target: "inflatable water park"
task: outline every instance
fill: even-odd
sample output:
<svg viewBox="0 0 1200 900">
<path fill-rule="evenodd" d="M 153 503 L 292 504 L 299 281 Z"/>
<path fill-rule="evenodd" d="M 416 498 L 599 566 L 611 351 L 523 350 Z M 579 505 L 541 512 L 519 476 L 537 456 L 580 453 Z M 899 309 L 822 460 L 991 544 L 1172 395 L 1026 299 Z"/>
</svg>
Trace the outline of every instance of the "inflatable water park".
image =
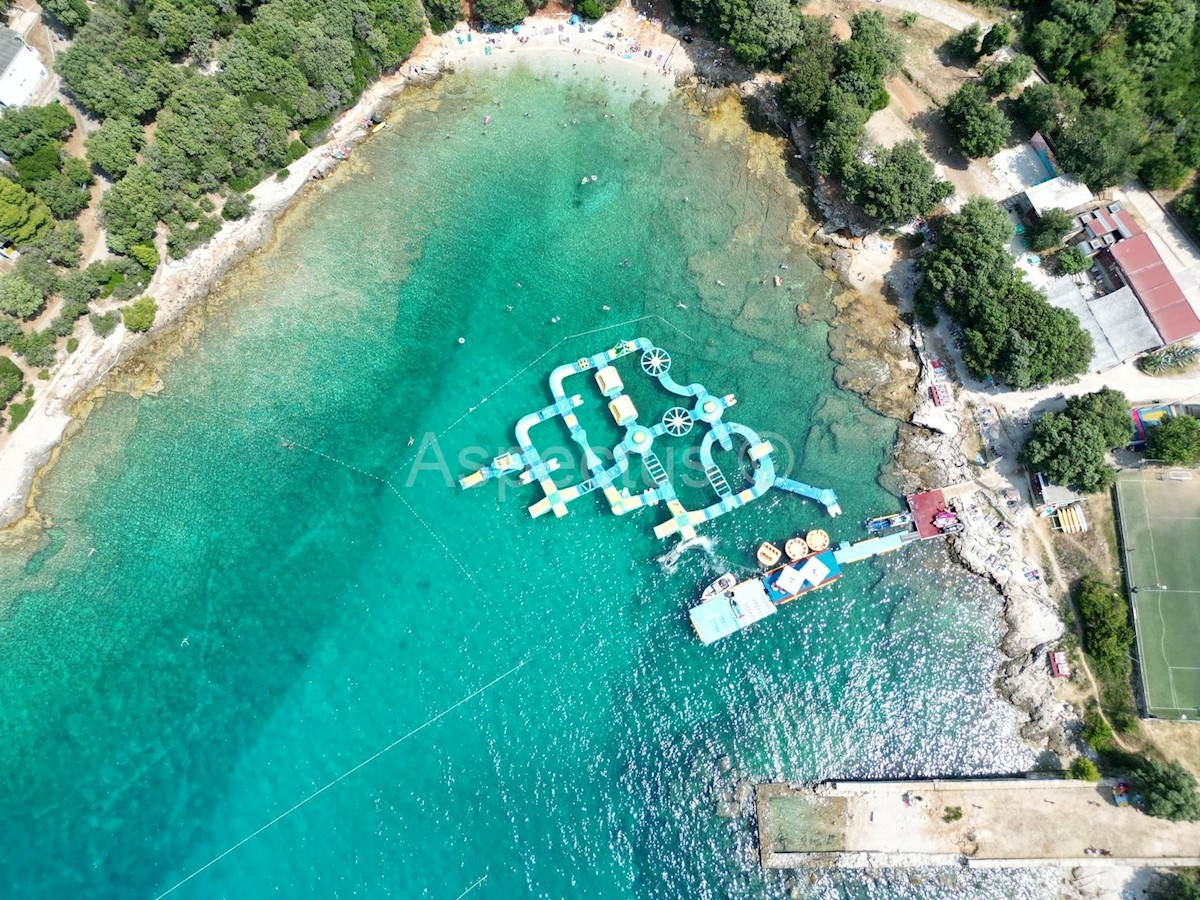
<svg viewBox="0 0 1200 900">
<path fill-rule="evenodd" d="M 548 378 L 552 403 L 519 419 L 515 427 L 517 449 L 494 458 L 491 463 L 460 479 L 461 488 L 475 487 L 500 476 L 515 475 L 523 485 L 536 482 L 544 495 L 528 508 L 534 518 L 550 512 L 559 517 L 566 515 L 568 503 L 599 490 L 614 514 L 621 515 L 646 507 L 663 505 L 669 516 L 653 528 L 659 539 L 678 534 L 684 541 L 697 537 L 697 527 L 739 508 L 776 489 L 817 501 L 832 517 L 841 513 L 836 494 L 777 474 L 771 444 L 746 425 L 725 421 L 725 412 L 737 403 L 735 395 L 714 396 L 702 383 L 679 384 L 671 375 L 672 360 L 668 352 L 644 337 L 620 342 L 605 351 L 556 367 Z M 705 429 L 698 455 L 715 499 L 708 506 L 689 510 L 683 505 L 655 449 L 656 443 L 689 435 L 696 426 Z M 557 460 L 545 460 L 531 438 L 532 428 L 555 417 L 561 418 L 574 442 L 580 446 L 589 477 L 583 482 L 559 488 L 551 477 L 559 467 Z M 590 372 L 595 390 L 607 403 L 608 412 L 625 436 L 613 447 L 602 450 L 613 462 L 606 466 L 574 411 L 585 403 L 583 394 L 567 394 L 566 381 Z M 683 401 L 669 408 L 654 424 L 644 424 L 613 362 L 632 354 L 639 354 L 640 372 Z M 750 482 L 736 491 L 714 457 L 714 448 L 733 451 L 736 439 L 744 443 L 753 470 Z M 636 494 L 617 484 L 639 458 L 652 484 Z"/>
<path fill-rule="evenodd" d="M 758 499 L 773 489 L 816 501 L 834 518 L 841 513 L 836 493 L 777 474 L 772 445 L 747 426 L 724 419 L 737 400 L 733 394 L 715 395 L 700 383 L 680 384 L 671 374 L 672 361 L 668 351 L 642 336 L 554 368 L 548 380 L 552 403 L 521 417 L 515 425 L 516 449 L 497 456 L 490 463 L 458 480 L 463 490 L 511 475 L 524 485 L 537 484 L 543 495 L 528 507 L 532 517 L 566 515 L 569 503 L 598 490 L 616 516 L 647 507 L 664 507 L 668 515 L 653 528 L 660 540 L 677 534 L 682 542 L 697 538 L 697 528 Z M 756 554 L 764 572 L 743 581 L 728 572 L 706 587 L 689 615 L 698 637 L 707 644 L 747 628 L 803 594 L 827 586 L 841 577 L 843 565 L 898 550 L 910 541 L 953 533 L 959 525 L 938 491 L 909 496 L 910 511 L 867 520 L 868 539 L 831 548 L 828 534 L 819 528 L 788 540 L 783 548 L 764 542 Z M 703 428 L 698 455 L 713 498 L 710 504 L 694 510 L 684 506 L 655 448 L 690 435 L 695 428 Z M 552 476 L 561 466 L 555 458 L 545 459 L 530 435 L 535 426 L 559 418 L 580 450 L 587 477 L 579 483 L 559 487 Z M 638 353 L 638 371 L 679 401 L 651 424 L 644 423 L 614 362 Z M 607 403 L 607 412 L 623 435 L 613 447 L 595 447 L 575 412 L 586 403 L 583 393 L 568 393 L 567 382 L 590 373 L 592 402 Z M 748 482 L 735 490 L 717 461 L 714 450 L 733 451 L 737 440 L 743 443 L 750 466 Z M 635 492 L 620 485 L 635 461 L 641 461 L 649 487 Z"/>
</svg>

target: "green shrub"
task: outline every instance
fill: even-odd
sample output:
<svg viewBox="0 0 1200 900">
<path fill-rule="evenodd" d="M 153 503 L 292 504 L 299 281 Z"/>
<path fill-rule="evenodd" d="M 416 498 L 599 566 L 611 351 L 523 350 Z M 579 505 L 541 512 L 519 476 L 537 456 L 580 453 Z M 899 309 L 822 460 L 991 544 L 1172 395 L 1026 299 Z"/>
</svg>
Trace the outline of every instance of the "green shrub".
<svg viewBox="0 0 1200 900">
<path fill-rule="evenodd" d="M 248 215 L 251 209 L 250 203 L 243 194 L 234 193 L 225 199 L 221 214 L 224 219 L 228 221 L 238 220 Z"/>
<path fill-rule="evenodd" d="M 314 119 L 303 126 L 299 132 L 299 138 L 307 147 L 311 148 L 324 141 L 326 133 L 332 124 L 332 117 L 327 115 Z"/>
<path fill-rule="evenodd" d="M 1086 757 L 1076 757 L 1067 773 L 1070 779 L 1091 782 L 1099 781 L 1101 776 L 1100 772 L 1094 762 Z"/>
<path fill-rule="evenodd" d="M 1200 359 L 1200 348 L 1190 344 L 1180 344 L 1148 354 L 1139 361 L 1141 369 L 1151 375 L 1188 367 Z"/>
<path fill-rule="evenodd" d="M 66 351 L 69 353 L 73 353 L 78 349 L 79 343 L 79 339 L 73 336 L 68 338 L 66 345 Z"/>
<path fill-rule="evenodd" d="M 1120 392 L 1104 387 L 1099 391 L 1069 399 L 1065 412 L 1045 412 L 1034 424 L 1019 457 L 1022 463 L 1043 474 L 1051 481 L 1082 492 L 1094 492 L 1108 487 L 1115 478 L 1115 473 L 1106 456 L 1110 450 L 1126 446 L 1131 438 L 1132 428 L 1127 400 Z"/>
<path fill-rule="evenodd" d="M 1093 702 L 1085 713 L 1083 720 L 1084 724 L 1081 735 L 1082 739 L 1094 750 L 1100 753 L 1108 753 L 1116 748 L 1113 730 L 1101 715 L 1099 710 Z"/>
<path fill-rule="evenodd" d="M 23 380 L 22 369 L 6 356 L 0 356 L 0 408 L 4 407 L 19 391 Z"/>
<path fill-rule="evenodd" d="M 153 272 L 158 266 L 160 261 L 158 252 L 154 246 L 147 244 L 134 245 L 130 249 L 130 254 L 146 271 Z"/>
<path fill-rule="evenodd" d="M 1173 821 L 1200 821 L 1200 795 L 1197 791 L 1196 779 L 1176 761 L 1165 763 L 1150 759 L 1143 759 L 1132 775 L 1132 781 L 1137 791 L 1142 794 L 1145 810 L 1149 815 Z"/>
<path fill-rule="evenodd" d="M 1180 415 L 1148 430 L 1147 451 L 1149 457 L 1174 465 L 1193 466 L 1200 464 L 1200 422 L 1187 415 Z"/>
<path fill-rule="evenodd" d="M 158 306 L 150 296 L 144 296 L 124 307 L 121 311 L 126 328 L 134 332 L 144 332 L 149 330 L 153 323 Z"/>
<path fill-rule="evenodd" d="M 276 180 L 283 181 L 290 177 L 290 168 L 284 167 L 279 169 L 276 173 Z"/>
<path fill-rule="evenodd" d="M 1074 228 L 1074 222 L 1071 216 L 1062 209 L 1055 208 L 1047 210 L 1029 227 L 1025 235 L 1026 240 L 1030 249 L 1036 252 L 1046 251 L 1059 245 L 1067 234 Z"/>
<path fill-rule="evenodd" d="M 972 65 L 980 56 L 978 48 L 982 34 L 982 27 L 977 23 L 973 23 L 966 28 L 949 38 L 943 46 L 944 51 L 952 58 Z"/>
<path fill-rule="evenodd" d="M 7 409 L 10 416 L 10 420 L 8 426 L 8 431 L 12 432 L 26 419 L 34 404 L 33 398 L 29 398 L 24 401 L 11 403 Z"/>
<path fill-rule="evenodd" d="M 102 314 L 92 313 L 89 317 L 94 332 L 101 337 L 106 337 L 112 333 L 122 318 L 121 314 L 114 310 Z"/>
<path fill-rule="evenodd" d="M 9 342 L 11 349 L 26 360 L 29 365 L 38 367 L 47 366 L 53 363 L 55 354 L 54 346 L 55 342 L 55 336 L 50 330 L 42 330 L 18 335 Z"/>
<path fill-rule="evenodd" d="M 1091 260 L 1084 255 L 1077 247 L 1070 246 L 1065 248 L 1055 257 L 1058 268 L 1063 273 L 1069 275 L 1078 274 L 1088 270 L 1091 266 Z"/>
<path fill-rule="evenodd" d="M 300 159 L 308 152 L 308 148 L 304 142 L 296 138 L 290 142 L 287 149 L 286 161 L 290 163 Z"/>
<path fill-rule="evenodd" d="M 950 823 L 961 820 L 964 815 L 962 808 L 959 806 L 949 806 L 944 810 L 943 819 L 946 823 Z"/>
<path fill-rule="evenodd" d="M 1108 584 L 1090 577 L 1083 580 L 1077 598 L 1077 602 L 1084 630 L 1084 648 L 1100 668 L 1110 674 L 1122 673 L 1128 670 L 1133 641 L 1133 631 L 1129 621 L 1130 614 L 1128 605 L 1124 598 Z"/>
</svg>

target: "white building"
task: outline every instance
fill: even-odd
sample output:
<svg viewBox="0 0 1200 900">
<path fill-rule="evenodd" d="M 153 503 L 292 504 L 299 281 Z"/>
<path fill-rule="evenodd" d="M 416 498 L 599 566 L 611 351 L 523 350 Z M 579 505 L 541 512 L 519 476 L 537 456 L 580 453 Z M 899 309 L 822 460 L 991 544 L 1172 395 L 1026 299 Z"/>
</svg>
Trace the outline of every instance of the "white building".
<svg viewBox="0 0 1200 900">
<path fill-rule="evenodd" d="M 18 33 L 6 27 L 0 26 L 0 108 L 23 106 L 28 103 L 49 74 L 37 54 Z"/>
</svg>

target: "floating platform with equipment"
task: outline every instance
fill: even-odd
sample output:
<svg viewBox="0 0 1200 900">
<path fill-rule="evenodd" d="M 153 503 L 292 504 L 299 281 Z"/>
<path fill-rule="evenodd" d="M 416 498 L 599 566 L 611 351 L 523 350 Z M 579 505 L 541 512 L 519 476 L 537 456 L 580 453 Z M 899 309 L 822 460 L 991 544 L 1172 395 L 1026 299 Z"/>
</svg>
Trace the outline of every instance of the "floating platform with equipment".
<svg viewBox="0 0 1200 900">
<path fill-rule="evenodd" d="M 685 540 L 695 537 L 697 527 L 754 501 L 773 488 L 817 501 L 834 517 L 841 513 L 836 493 L 777 474 L 771 444 L 745 425 L 724 421 L 725 411 L 736 404 L 735 395 L 716 396 L 699 383 L 679 384 L 670 374 L 672 360 L 668 352 L 643 337 L 620 342 L 605 351 L 556 367 L 548 377 L 552 403 L 519 419 L 515 428 L 517 449 L 498 456 L 488 465 L 460 479 L 460 487 L 469 488 L 506 475 L 518 475 L 522 484 L 538 483 L 544 496 L 528 508 L 534 518 L 550 512 L 563 517 L 570 502 L 598 490 L 617 516 L 647 506 L 664 504 L 669 515 L 653 529 L 659 539 L 676 534 Z M 687 435 L 698 425 L 706 429 L 698 449 L 702 469 L 716 499 L 703 509 L 689 510 L 680 501 L 670 477 L 655 450 L 656 444 Z M 555 417 L 561 418 L 574 442 L 581 448 L 583 465 L 590 477 L 578 484 L 559 487 L 552 477 L 555 462 L 544 460 L 529 434 L 532 428 Z M 564 386 L 567 379 L 586 372 L 594 373 L 595 388 L 624 437 L 614 446 L 597 452 L 574 411 L 586 402 L 582 394 L 569 395 Z M 643 424 L 614 363 L 630 354 L 639 354 L 640 373 L 655 380 L 668 393 L 686 400 L 669 408 L 655 424 Z M 751 468 L 749 483 L 735 489 L 720 466 L 713 450 L 734 451 L 736 439 L 744 443 Z M 637 494 L 616 485 L 638 458 L 642 462 L 649 486 Z M 612 458 L 608 466 L 602 460 L 603 455 Z"/>
<path fill-rule="evenodd" d="M 731 574 L 724 574 L 701 594 L 701 603 L 690 610 L 689 615 L 693 627 L 703 643 L 709 644 L 742 630 L 776 612 L 778 606 L 791 601 L 802 594 L 825 586 L 840 578 L 844 566 L 896 551 L 913 542 L 933 537 L 942 537 L 962 531 L 962 524 L 948 508 L 940 490 L 911 495 L 908 499 L 911 511 L 868 519 L 864 525 L 872 537 L 856 542 L 844 541 L 831 551 L 829 535 L 819 529 L 788 539 L 782 551 L 772 542 L 765 542 L 757 548 L 755 556 L 766 572 L 733 585 Z M 780 567 L 775 565 L 785 554 L 789 561 Z"/>
</svg>

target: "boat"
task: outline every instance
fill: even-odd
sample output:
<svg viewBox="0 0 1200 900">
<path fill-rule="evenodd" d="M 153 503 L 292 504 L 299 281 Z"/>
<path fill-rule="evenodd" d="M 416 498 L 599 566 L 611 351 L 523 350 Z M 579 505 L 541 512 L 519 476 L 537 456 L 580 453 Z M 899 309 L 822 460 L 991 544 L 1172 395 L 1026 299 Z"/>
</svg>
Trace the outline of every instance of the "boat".
<svg viewBox="0 0 1200 900">
<path fill-rule="evenodd" d="M 700 603 L 689 611 L 689 618 L 702 643 L 709 644 L 742 630 L 768 616 L 776 613 L 779 607 L 806 593 L 823 587 L 841 578 L 842 572 L 833 550 L 824 550 L 771 569 L 765 573 L 738 583 L 720 593 L 710 596 L 702 592 Z"/>
<path fill-rule="evenodd" d="M 875 517 L 866 520 L 865 525 L 867 531 L 873 534 L 879 534 L 891 531 L 892 529 L 902 527 L 907 528 L 912 526 L 914 520 L 911 512 L 903 512 Z"/>
<path fill-rule="evenodd" d="M 701 593 L 701 599 L 704 600 L 723 594 L 733 588 L 737 583 L 737 577 L 732 573 L 725 573 L 708 585 Z"/>
</svg>

